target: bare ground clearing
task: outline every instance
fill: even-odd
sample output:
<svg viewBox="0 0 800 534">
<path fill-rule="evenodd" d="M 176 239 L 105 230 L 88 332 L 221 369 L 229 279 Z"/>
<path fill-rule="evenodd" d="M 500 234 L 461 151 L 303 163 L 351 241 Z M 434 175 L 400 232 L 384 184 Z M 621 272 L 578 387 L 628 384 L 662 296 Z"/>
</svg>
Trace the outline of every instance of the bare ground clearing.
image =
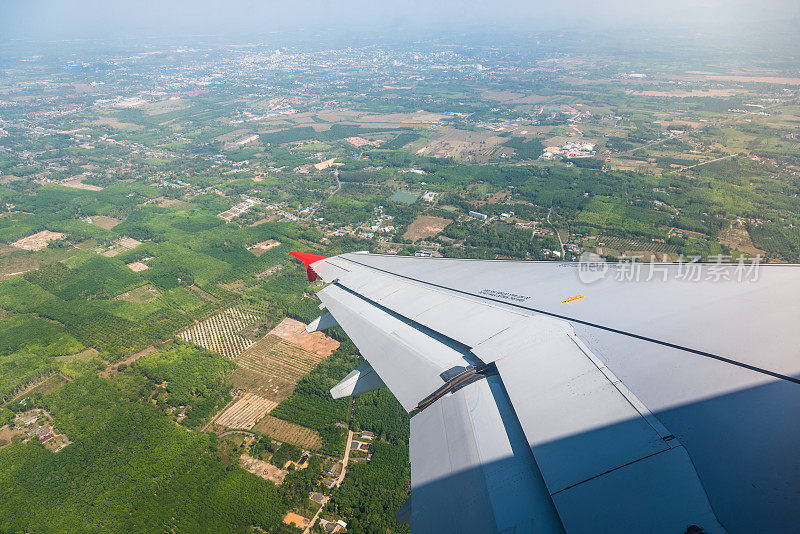
<svg viewBox="0 0 800 534">
<path fill-rule="evenodd" d="M 145 270 L 149 268 L 147 265 L 141 262 L 133 262 L 126 265 L 133 271 L 136 272 L 140 272 Z"/>
<path fill-rule="evenodd" d="M 761 83 L 792 85 L 800 85 L 800 77 L 791 77 L 775 76 L 752 74 L 754 75 L 734 74 L 719 74 L 696 71 L 689 71 L 686 76 L 680 76 L 675 78 L 681 79 L 721 81 Z"/>
<path fill-rule="evenodd" d="M 123 122 L 114 117 L 109 116 L 107 117 L 100 117 L 90 122 L 90 124 L 97 126 L 106 126 L 114 129 L 136 131 L 141 130 L 145 127 L 134 123 Z"/>
<path fill-rule="evenodd" d="M 87 184 L 83 183 L 83 177 L 66 180 L 60 182 L 60 185 L 71 188 L 92 191 L 99 191 L 103 190 L 103 187 Z"/>
<path fill-rule="evenodd" d="M 437 133 L 431 136 L 426 145 L 416 151 L 417 154 L 429 156 L 460 158 L 469 161 L 485 162 L 491 157 L 497 147 L 507 140 L 490 131 L 469 131 L 446 127 L 437 129 Z"/>
<path fill-rule="evenodd" d="M 101 215 L 92 217 L 92 223 L 102 228 L 109 230 L 113 228 L 122 222 L 122 220 L 115 218 Z"/>
<path fill-rule="evenodd" d="M 277 404 L 277 402 L 266 399 L 248 391 L 242 397 L 229 407 L 215 420 L 215 424 L 225 426 L 232 429 L 252 429 L 257 421 L 265 417 Z"/>
<path fill-rule="evenodd" d="M 510 91 L 496 91 L 486 90 L 481 93 L 481 98 L 488 100 L 493 100 L 508 104 L 536 104 L 544 102 L 553 97 L 542 96 L 533 94 L 527 95 Z"/>
<path fill-rule="evenodd" d="M 290 395 L 300 378 L 310 372 L 324 357 L 290 343 L 272 334 L 268 334 L 235 359 L 239 367 L 231 375 L 230 380 L 235 386 L 254 392 L 263 397 L 279 402 L 286 398 Z"/>
<path fill-rule="evenodd" d="M 183 207 L 183 206 L 189 204 L 184 201 L 177 199 L 161 198 L 163 199 L 158 199 L 158 206 L 163 208 L 167 208 L 179 206 Z"/>
<path fill-rule="evenodd" d="M 161 295 L 160 291 L 151 284 L 146 284 L 116 296 L 111 300 L 120 300 L 137 303 L 146 303 L 154 300 Z"/>
<path fill-rule="evenodd" d="M 147 115 L 158 115 L 170 112 L 182 110 L 187 108 L 190 106 L 189 102 L 181 98 L 171 97 L 167 99 L 143 105 L 141 108 Z"/>
<path fill-rule="evenodd" d="M 132 249 L 136 247 L 142 243 L 142 242 L 130 237 L 124 236 L 117 241 L 118 245 L 125 248 Z"/>
<path fill-rule="evenodd" d="M 292 525 L 299 528 L 305 528 L 309 526 L 309 519 L 290 511 L 285 515 L 283 519 L 283 523 L 287 525 Z"/>
<path fill-rule="evenodd" d="M 449 219 L 431 216 L 418 216 L 409 226 L 403 237 L 415 241 L 434 236 L 446 228 L 452 221 Z"/>
<path fill-rule="evenodd" d="M 59 232 L 53 232 L 48 230 L 44 230 L 20 239 L 11 244 L 11 246 L 30 251 L 39 251 L 46 247 L 50 241 L 63 239 L 67 235 Z"/>
<path fill-rule="evenodd" d="M 280 245 L 280 241 L 270 239 L 247 247 L 247 249 L 255 255 L 260 256 L 269 250 Z"/>
<path fill-rule="evenodd" d="M 254 474 L 279 485 L 283 482 L 287 472 L 269 463 L 252 457 L 245 453 L 240 456 L 241 465 L 244 469 Z"/>
<path fill-rule="evenodd" d="M 745 253 L 752 257 L 765 255 L 765 251 L 755 247 L 748 233 L 745 228 L 740 227 L 733 223 L 731 227 L 720 235 L 719 240 L 720 244 Z"/>
<path fill-rule="evenodd" d="M 306 350 L 316 353 L 323 359 L 331 355 L 339 346 L 339 342 L 327 336 L 321 332 L 308 333 L 305 329 L 306 325 L 299 321 L 290 318 L 286 318 L 269 333 L 281 338 Z"/>
<path fill-rule="evenodd" d="M 287 318 L 266 335 L 236 358 L 238 366 L 231 376 L 231 381 L 235 386 L 254 392 L 263 397 L 278 402 L 282 401 L 290 395 L 300 378 L 308 373 L 321 361 L 329 356 L 340 344 L 320 332 L 308 334 L 303 323 Z"/>
</svg>

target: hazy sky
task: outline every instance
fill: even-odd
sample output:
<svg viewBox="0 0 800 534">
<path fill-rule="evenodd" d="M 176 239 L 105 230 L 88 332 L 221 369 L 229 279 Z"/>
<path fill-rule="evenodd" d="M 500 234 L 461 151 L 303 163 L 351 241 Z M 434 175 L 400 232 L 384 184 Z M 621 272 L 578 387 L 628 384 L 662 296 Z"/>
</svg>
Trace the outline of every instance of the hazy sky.
<svg viewBox="0 0 800 534">
<path fill-rule="evenodd" d="M 0 0 L 0 40 L 25 38 L 55 40 L 61 39 L 152 36 L 162 37 L 207 34 L 226 36 L 262 35 L 272 32 L 313 32 L 326 31 L 344 35 L 358 35 L 380 31 L 396 34 L 447 31 L 499 30 L 596 29 L 635 27 L 715 32 L 720 31 L 731 32 L 741 28 L 768 28 L 777 21 L 800 23 L 800 0 L 481 0 L 403 0 L 399 1 L 363 0 L 284 0 L 280 1 L 222 0 Z"/>
</svg>

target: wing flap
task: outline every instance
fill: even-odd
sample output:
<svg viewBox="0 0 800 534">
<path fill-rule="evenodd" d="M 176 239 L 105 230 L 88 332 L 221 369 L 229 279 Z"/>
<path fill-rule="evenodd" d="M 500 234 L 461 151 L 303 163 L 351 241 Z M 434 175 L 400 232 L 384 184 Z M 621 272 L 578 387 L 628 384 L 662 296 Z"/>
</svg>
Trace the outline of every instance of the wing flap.
<svg viewBox="0 0 800 534">
<path fill-rule="evenodd" d="M 383 382 L 388 386 L 406 410 L 411 412 L 420 401 L 445 383 L 441 375 L 454 368 L 464 368 L 472 365 L 461 352 L 416 327 L 413 323 L 404 320 L 365 299 L 334 284 L 318 292 L 319 298 L 348 334 Z"/>
<path fill-rule="evenodd" d="M 601 477 L 595 478 L 556 494 L 552 497 L 565 527 L 569 533 L 625 532 L 670 533 L 684 533 L 690 525 L 699 525 L 707 534 L 725 533 L 710 507 L 703 487 L 694 472 L 690 459 L 683 447 L 676 447 L 615 470 Z"/>
<path fill-rule="evenodd" d="M 563 529 L 545 485 L 533 459 L 527 450 L 527 445 L 498 378 L 494 376 L 474 382 L 439 400 L 412 418 L 410 447 L 412 471 L 411 529 L 414 533 L 469 532 L 561 533 Z"/>
<path fill-rule="evenodd" d="M 330 390 L 331 396 L 336 399 L 359 394 L 381 388 L 386 386 L 371 366 L 368 361 L 365 361 L 338 383 Z"/>
<path fill-rule="evenodd" d="M 511 398 L 549 489 L 554 493 L 637 460 L 668 449 L 669 445 L 603 373 L 582 351 L 569 334 L 566 322 L 561 328 L 547 325 L 558 321 L 532 321 L 524 330 L 528 332 L 537 327 L 558 328 L 559 335 L 544 343 L 529 344 L 527 350 L 509 353 L 498 345 L 496 354 L 508 355 L 496 360 L 496 365 Z M 517 331 L 517 337 L 524 341 L 525 333 Z"/>
<path fill-rule="evenodd" d="M 533 317 L 523 325 L 506 331 L 480 348 L 497 356 L 495 362 L 537 464 L 563 522 L 569 532 L 612 532 L 621 525 L 635 532 L 678 532 L 692 524 L 700 525 L 708 532 L 722 532 L 695 469 L 681 444 L 575 335 L 567 322 L 544 317 Z M 614 504 L 607 496 L 614 495 Z"/>
</svg>

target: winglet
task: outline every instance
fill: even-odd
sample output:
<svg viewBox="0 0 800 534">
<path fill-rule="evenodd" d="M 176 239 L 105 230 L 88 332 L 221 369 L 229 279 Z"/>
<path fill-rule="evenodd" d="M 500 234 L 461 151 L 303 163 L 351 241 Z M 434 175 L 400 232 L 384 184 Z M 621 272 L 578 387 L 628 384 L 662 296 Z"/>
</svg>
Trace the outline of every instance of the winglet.
<svg viewBox="0 0 800 534">
<path fill-rule="evenodd" d="M 308 253 L 304 253 L 295 251 L 289 253 L 294 257 L 298 259 L 303 263 L 306 268 L 307 275 L 309 281 L 315 281 L 318 276 L 316 272 L 311 268 L 311 264 L 315 263 L 315 262 L 320 260 L 327 259 L 327 257 Z"/>
</svg>

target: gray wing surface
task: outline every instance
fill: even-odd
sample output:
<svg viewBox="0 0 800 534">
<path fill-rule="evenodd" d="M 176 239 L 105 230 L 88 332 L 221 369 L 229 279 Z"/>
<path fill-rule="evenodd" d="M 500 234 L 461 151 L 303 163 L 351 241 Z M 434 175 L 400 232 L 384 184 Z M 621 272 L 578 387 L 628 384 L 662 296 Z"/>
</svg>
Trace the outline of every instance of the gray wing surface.
<svg viewBox="0 0 800 534">
<path fill-rule="evenodd" d="M 800 438 L 800 266 L 763 265 L 744 274 L 738 265 L 598 265 L 589 275 L 574 263 L 465 260 L 387 256 L 353 253 L 317 261 L 311 267 L 329 285 L 318 293 L 328 314 L 322 322 L 342 325 L 368 362 L 332 391 L 338 396 L 386 384 L 408 412 L 419 409 L 411 420 L 412 486 L 409 517 L 414 532 L 515 532 L 683 532 L 694 523 L 709 532 L 789 531 L 800 521 L 800 455 L 796 454 Z"/>
</svg>

